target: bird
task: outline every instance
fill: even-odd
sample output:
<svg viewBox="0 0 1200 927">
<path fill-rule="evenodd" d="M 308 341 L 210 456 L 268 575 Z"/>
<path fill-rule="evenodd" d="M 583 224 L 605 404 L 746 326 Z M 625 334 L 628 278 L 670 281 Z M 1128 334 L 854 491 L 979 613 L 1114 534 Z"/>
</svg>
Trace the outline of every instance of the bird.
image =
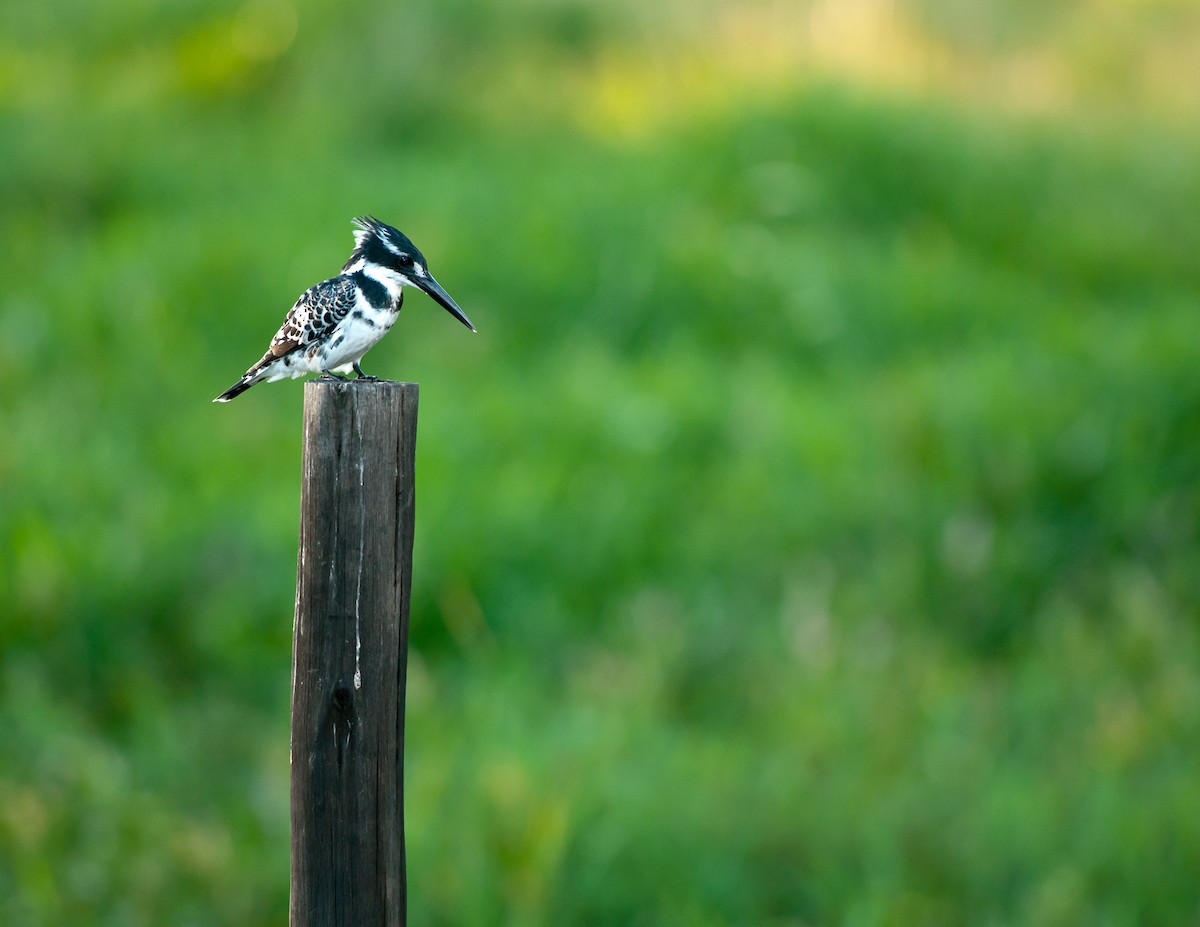
<svg viewBox="0 0 1200 927">
<path fill-rule="evenodd" d="M 363 355 L 388 332 L 397 319 L 403 300 L 403 287 L 414 286 L 424 291 L 472 332 L 477 330 L 460 307 L 431 275 L 425 258 L 409 238 L 396 228 L 368 215 L 354 219 L 355 246 L 340 274 L 310 287 L 296 300 L 262 358 L 213 402 L 228 402 L 259 382 L 299 377 L 312 372 L 347 381 L 337 374 L 353 371 L 360 380 L 371 381 L 380 379 L 365 374 L 360 365 Z"/>
</svg>

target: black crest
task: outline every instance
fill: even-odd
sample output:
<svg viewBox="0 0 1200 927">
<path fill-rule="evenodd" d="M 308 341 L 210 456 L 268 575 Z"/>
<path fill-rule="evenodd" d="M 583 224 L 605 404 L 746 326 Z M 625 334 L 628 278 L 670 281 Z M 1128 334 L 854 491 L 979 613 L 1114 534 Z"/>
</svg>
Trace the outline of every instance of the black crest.
<svg viewBox="0 0 1200 927">
<path fill-rule="evenodd" d="M 362 216 L 355 219 L 355 248 L 343 268 L 343 273 L 360 260 L 380 265 L 402 268 L 411 267 L 413 263 L 426 267 L 424 257 L 408 237 L 397 229 L 370 216 Z"/>
</svg>

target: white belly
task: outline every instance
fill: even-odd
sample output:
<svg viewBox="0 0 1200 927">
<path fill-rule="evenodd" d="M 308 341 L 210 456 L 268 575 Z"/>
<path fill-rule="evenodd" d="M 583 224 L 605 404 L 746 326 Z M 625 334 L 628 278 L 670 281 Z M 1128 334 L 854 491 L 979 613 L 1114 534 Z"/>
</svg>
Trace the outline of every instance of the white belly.
<svg viewBox="0 0 1200 927">
<path fill-rule="evenodd" d="M 399 310 L 377 309 L 359 306 L 346 317 L 333 335 L 319 346 L 315 346 L 304 352 L 311 372 L 326 370 L 341 372 L 349 371 L 356 362 L 388 332 L 398 317 Z"/>
</svg>

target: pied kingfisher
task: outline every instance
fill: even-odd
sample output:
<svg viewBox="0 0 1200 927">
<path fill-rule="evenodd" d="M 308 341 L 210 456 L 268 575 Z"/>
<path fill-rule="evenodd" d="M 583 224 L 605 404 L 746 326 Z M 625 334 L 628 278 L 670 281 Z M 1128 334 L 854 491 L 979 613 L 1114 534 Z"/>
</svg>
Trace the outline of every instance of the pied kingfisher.
<svg viewBox="0 0 1200 927">
<path fill-rule="evenodd" d="M 255 384 L 317 372 L 330 377 L 353 370 L 359 379 L 376 380 L 363 373 L 359 361 L 388 332 L 398 317 L 403 299 L 403 286 L 418 286 L 473 332 L 476 328 L 446 291 L 430 276 L 424 256 L 402 232 L 369 216 L 356 219 L 355 248 L 339 275 L 309 288 L 296 301 L 272 341 L 268 352 L 214 402 L 228 402 Z"/>
</svg>

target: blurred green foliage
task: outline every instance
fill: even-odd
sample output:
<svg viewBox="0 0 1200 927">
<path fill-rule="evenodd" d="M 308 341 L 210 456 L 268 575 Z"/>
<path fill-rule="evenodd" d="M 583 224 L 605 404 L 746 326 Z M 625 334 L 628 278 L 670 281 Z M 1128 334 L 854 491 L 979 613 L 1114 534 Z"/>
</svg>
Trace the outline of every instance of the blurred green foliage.
<svg viewBox="0 0 1200 927">
<path fill-rule="evenodd" d="M 1131 925 L 1200 923 L 1199 376 L 1200 140 L 1146 104 L 1200 33 L 1187 3 L 1031 5 L 859 2 L 858 11 L 902 10 L 911 40 L 966 69 L 962 84 L 843 72 L 788 29 L 841 29 L 828 4 L 679 2 L 653 7 L 560 0 L 338 5 L 309 0 L 95 4 L 7 3 L 0 14 L 0 723 L 0 923 L 16 925 L 279 925 L 287 914 L 289 661 L 302 391 L 294 382 L 259 387 L 227 408 L 208 402 L 258 356 L 293 298 L 345 260 L 352 215 L 370 211 L 408 231 L 481 331 L 472 338 L 419 295 L 410 298 L 398 329 L 367 357 L 367 371 L 423 384 L 408 738 L 409 905 L 413 924 Z M 1071 103 L 1023 114 L 988 81 L 1011 53 L 1080 79 Z M 1161 57 L 1138 57 L 1133 5 L 1167 43 Z M 1130 90 L 1128 60 L 1151 76 Z"/>
</svg>

